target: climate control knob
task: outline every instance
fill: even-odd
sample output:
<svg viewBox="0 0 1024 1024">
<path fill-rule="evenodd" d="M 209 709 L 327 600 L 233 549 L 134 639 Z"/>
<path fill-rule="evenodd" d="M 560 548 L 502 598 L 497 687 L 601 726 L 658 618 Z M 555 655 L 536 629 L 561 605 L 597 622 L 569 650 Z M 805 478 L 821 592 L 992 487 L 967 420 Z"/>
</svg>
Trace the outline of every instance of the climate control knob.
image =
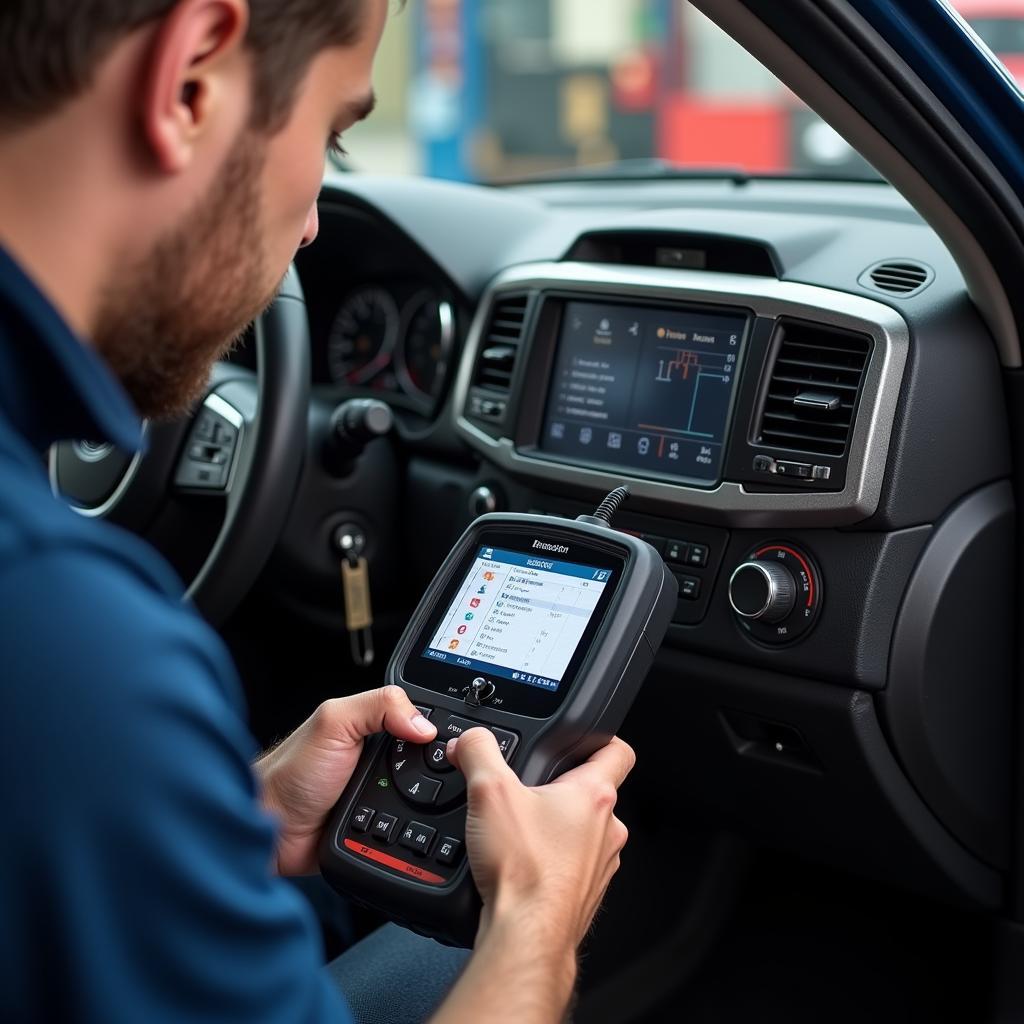
<svg viewBox="0 0 1024 1024">
<path fill-rule="evenodd" d="M 777 623 L 788 617 L 793 610 L 796 597 L 796 583 L 789 570 L 777 562 L 755 559 L 744 562 L 732 573 L 728 588 L 730 604 L 737 615 L 746 620 L 757 620 L 767 623 Z"/>
</svg>

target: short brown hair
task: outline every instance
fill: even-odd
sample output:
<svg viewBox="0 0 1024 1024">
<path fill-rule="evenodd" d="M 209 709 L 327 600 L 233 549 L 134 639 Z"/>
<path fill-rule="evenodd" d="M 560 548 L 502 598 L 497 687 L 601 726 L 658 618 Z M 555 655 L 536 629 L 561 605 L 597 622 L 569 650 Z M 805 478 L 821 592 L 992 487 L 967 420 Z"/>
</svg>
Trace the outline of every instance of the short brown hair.
<svg viewBox="0 0 1024 1024">
<path fill-rule="evenodd" d="M 0 0 L 0 126 L 29 122 L 45 116 L 86 88 L 109 50 L 127 33 L 169 14 L 180 0 Z M 324 48 L 355 43 L 364 29 L 364 0 L 248 0 L 250 19 L 246 42 L 254 58 L 254 99 L 253 118 L 255 126 L 269 130 L 280 124 L 290 111 L 296 90 L 312 59 Z"/>
</svg>

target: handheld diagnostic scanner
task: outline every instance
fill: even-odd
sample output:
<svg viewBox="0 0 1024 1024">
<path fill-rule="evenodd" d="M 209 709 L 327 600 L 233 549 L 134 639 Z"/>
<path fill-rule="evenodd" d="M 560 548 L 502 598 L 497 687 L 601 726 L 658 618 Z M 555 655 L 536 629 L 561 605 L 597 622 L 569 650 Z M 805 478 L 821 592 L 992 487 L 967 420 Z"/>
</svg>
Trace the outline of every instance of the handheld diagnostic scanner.
<svg viewBox="0 0 1024 1024">
<path fill-rule="evenodd" d="M 456 945 L 472 945 L 481 906 L 465 855 L 466 783 L 445 755 L 447 740 L 477 725 L 491 729 L 507 762 L 526 785 L 540 785 L 584 761 L 618 731 L 655 657 L 676 606 L 677 583 L 655 550 L 643 540 L 611 529 L 611 517 L 628 492 L 618 487 L 592 515 L 572 520 L 533 514 L 486 514 L 471 524 L 447 558 L 421 600 L 389 662 L 385 681 L 401 686 L 438 729 L 435 741 L 422 745 L 381 735 L 368 739 L 352 779 L 334 809 L 320 849 L 322 874 L 335 888 L 419 932 Z"/>
</svg>

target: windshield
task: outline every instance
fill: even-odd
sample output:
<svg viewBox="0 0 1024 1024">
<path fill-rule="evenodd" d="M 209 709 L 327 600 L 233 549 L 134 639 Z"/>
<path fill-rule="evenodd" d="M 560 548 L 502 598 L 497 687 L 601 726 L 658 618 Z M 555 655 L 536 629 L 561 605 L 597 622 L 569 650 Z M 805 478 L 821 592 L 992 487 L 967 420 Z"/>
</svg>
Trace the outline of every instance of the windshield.
<svg viewBox="0 0 1024 1024">
<path fill-rule="evenodd" d="M 876 171 L 772 74 L 701 13 L 682 0 L 418 0 L 390 18 L 375 70 L 378 110 L 369 121 L 346 133 L 344 169 L 422 175 L 465 181 L 497 182 L 598 173 L 611 176 L 663 176 L 669 174 L 737 174 L 877 180 Z M 1014 74 L 1024 54 L 1024 0 L 954 0 L 952 4 Z"/>
</svg>

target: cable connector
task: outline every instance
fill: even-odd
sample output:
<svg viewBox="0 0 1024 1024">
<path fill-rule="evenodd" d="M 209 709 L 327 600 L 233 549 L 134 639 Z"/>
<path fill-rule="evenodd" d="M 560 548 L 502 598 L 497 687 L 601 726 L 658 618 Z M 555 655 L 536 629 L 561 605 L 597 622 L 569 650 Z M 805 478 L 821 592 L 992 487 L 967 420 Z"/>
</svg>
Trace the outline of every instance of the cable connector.
<svg viewBox="0 0 1024 1024">
<path fill-rule="evenodd" d="M 619 507 L 629 496 L 629 488 L 623 485 L 614 489 L 603 500 L 592 515 L 581 515 L 577 517 L 577 521 L 610 527 L 612 519 Z"/>
</svg>

